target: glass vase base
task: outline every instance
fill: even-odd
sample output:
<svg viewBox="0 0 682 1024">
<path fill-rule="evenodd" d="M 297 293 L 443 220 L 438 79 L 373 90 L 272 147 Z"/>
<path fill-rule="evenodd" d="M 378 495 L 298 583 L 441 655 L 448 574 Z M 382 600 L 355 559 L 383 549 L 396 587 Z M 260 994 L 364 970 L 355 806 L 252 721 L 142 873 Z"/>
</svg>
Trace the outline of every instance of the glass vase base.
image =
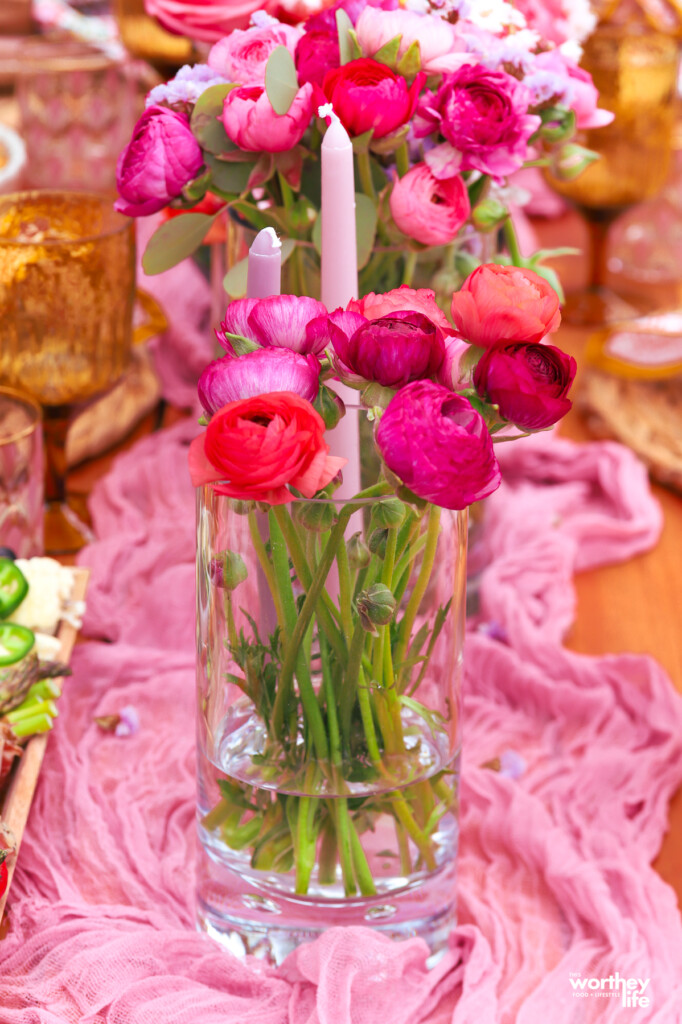
<svg viewBox="0 0 682 1024">
<path fill-rule="evenodd" d="M 252 956 L 278 966 L 299 946 L 317 940 L 328 927 L 367 926 L 396 942 L 418 937 L 425 941 L 430 951 L 428 966 L 433 967 L 448 949 L 450 933 L 456 924 L 456 907 L 454 899 L 444 905 L 442 894 L 440 908 L 422 916 L 404 916 L 400 909 L 401 898 L 388 899 L 380 903 L 373 901 L 362 907 L 314 907 L 307 910 L 308 924 L 301 916 L 301 907 L 294 908 L 291 918 L 281 903 L 256 892 L 244 892 L 241 896 L 243 917 L 237 909 L 228 913 L 224 899 L 216 900 L 216 891 L 198 896 L 196 917 L 198 930 L 204 933 L 226 950 L 239 957 Z"/>
</svg>

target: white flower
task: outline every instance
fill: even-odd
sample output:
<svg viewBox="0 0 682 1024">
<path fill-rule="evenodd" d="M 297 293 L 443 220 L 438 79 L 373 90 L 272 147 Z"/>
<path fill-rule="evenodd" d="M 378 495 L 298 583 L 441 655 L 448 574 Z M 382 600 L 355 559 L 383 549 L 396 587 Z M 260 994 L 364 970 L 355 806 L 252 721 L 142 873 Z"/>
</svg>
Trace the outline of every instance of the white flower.
<svg viewBox="0 0 682 1024">
<path fill-rule="evenodd" d="M 505 0 L 478 0 L 470 9 L 467 20 L 476 26 L 484 29 L 495 34 L 500 34 L 506 29 L 512 27 L 521 29 L 526 27 L 526 21 L 524 16 Z"/>
</svg>

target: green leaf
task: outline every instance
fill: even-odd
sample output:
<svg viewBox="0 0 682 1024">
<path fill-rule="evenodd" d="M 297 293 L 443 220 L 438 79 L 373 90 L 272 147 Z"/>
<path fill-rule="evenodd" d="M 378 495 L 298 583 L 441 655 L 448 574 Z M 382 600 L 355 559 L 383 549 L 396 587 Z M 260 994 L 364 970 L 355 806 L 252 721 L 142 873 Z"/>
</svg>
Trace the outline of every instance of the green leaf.
<svg viewBox="0 0 682 1024">
<path fill-rule="evenodd" d="M 182 192 L 183 198 L 194 205 L 203 199 L 210 185 L 210 172 L 206 169 L 203 173 L 183 187 Z"/>
<path fill-rule="evenodd" d="M 210 179 L 215 188 L 230 195 L 239 195 L 245 191 L 254 163 L 236 163 L 221 161 L 210 155 L 205 158 L 210 172 Z"/>
<path fill-rule="evenodd" d="M 371 141 L 370 148 L 371 152 L 381 155 L 389 155 L 395 152 L 403 143 L 406 139 L 410 129 L 410 125 L 404 125 L 395 132 L 376 140 Z"/>
<path fill-rule="evenodd" d="M 358 40 L 356 32 L 354 28 L 351 28 L 348 33 L 350 41 L 350 46 L 351 60 L 363 58 L 364 54 Z"/>
<path fill-rule="evenodd" d="M 224 289 L 232 299 L 242 298 L 246 295 L 247 285 L 248 258 L 244 258 L 232 266 L 225 276 L 223 282 Z"/>
<path fill-rule="evenodd" d="M 204 91 L 197 101 L 191 116 L 190 125 L 193 134 L 204 150 L 214 154 L 218 154 L 229 149 L 236 148 L 227 135 L 220 119 L 222 113 L 225 98 L 236 85 L 227 83 L 212 86 Z"/>
<path fill-rule="evenodd" d="M 285 115 L 290 108 L 298 91 L 298 84 L 294 60 L 289 50 L 284 46 L 278 46 L 272 51 L 266 65 L 265 76 L 265 87 L 268 98 L 273 108 L 278 115 Z"/>
<path fill-rule="evenodd" d="M 385 44 L 373 55 L 373 59 L 378 62 L 390 67 L 394 66 L 397 60 L 398 53 L 402 39 L 402 35 L 398 35 Z"/>
<path fill-rule="evenodd" d="M 295 240 L 291 239 L 283 239 L 281 246 L 281 260 L 282 266 L 287 261 L 294 251 L 296 246 Z"/>
<path fill-rule="evenodd" d="M 352 139 L 352 144 L 354 153 L 362 153 L 367 152 L 375 129 L 371 128 L 366 132 Z"/>
<path fill-rule="evenodd" d="M 419 41 L 414 40 L 408 49 L 401 58 L 397 65 L 397 72 L 410 81 L 414 79 L 421 68 L 421 53 Z"/>
<path fill-rule="evenodd" d="M 321 256 L 321 214 L 318 214 L 313 226 L 311 234 L 311 239 L 317 253 Z"/>
<path fill-rule="evenodd" d="M 160 226 L 150 239 L 142 259 L 142 265 L 146 274 L 155 275 L 171 268 L 193 253 L 201 245 L 206 234 L 213 223 L 223 210 L 221 210 L 212 215 L 197 213 L 188 213 L 172 218 Z"/>
<path fill-rule="evenodd" d="M 349 16 L 345 10 L 339 8 L 336 12 L 336 20 L 339 42 L 340 60 L 340 64 L 344 65 L 352 59 L 352 45 L 350 35 L 353 29 L 353 25 Z"/>
<path fill-rule="evenodd" d="M 363 193 L 356 193 L 355 198 L 356 239 L 357 251 L 358 269 L 362 269 L 368 262 L 371 256 L 374 245 L 377 225 L 377 209 L 372 199 Z"/>
</svg>

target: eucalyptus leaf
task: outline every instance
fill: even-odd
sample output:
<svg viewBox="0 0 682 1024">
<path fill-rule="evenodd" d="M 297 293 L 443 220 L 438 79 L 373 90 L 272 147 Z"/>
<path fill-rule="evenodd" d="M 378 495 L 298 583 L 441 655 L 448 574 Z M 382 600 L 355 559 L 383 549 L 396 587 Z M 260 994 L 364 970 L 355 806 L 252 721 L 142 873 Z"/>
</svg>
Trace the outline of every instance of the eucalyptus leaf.
<svg viewBox="0 0 682 1024">
<path fill-rule="evenodd" d="M 336 20 L 339 43 L 340 60 L 340 64 L 344 65 L 353 59 L 352 46 L 350 35 L 353 29 L 353 24 L 347 12 L 340 7 L 336 12 Z"/>
<path fill-rule="evenodd" d="M 245 298 L 247 287 L 248 258 L 244 258 L 232 266 L 225 276 L 223 282 L 223 286 L 225 291 L 232 299 Z"/>
<path fill-rule="evenodd" d="M 281 261 L 283 266 L 293 253 L 296 247 L 296 242 L 292 239 L 283 239 L 281 245 Z"/>
<path fill-rule="evenodd" d="M 197 213 L 186 213 L 170 219 L 160 226 L 149 240 L 142 259 L 142 265 L 146 274 L 155 275 L 171 268 L 193 253 L 202 243 L 207 232 L 222 210 L 212 215 Z"/>
<path fill-rule="evenodd" d="M 357 253 L 358 269 L 362 269 L 368 262 L 373 250 L 377 225 L 377 208 L 372 199 L 363 193 L 356 193 L 355 198 L 356 204 L 355 208 Z"/>
<path fill-rule="evenodd" d="M 253 167 L 253 163 L 235 163 L 222 161 L 207 155 L 206 162 L 210 172 L 211 181 L 217 189 L 224 193 L 238 195 L 242 194 L 245 190 Z"/>
<path fill-rule="evenodd" d="M 220 119 L 223 110 L 224 100 L 231 90 L 237 86 L 233 84 L 226 83 L 211 86 L 202 93 L 195 104 L 191 117 L 190 126 L 193 134 L 204 150 L 213 154 L 218 154 L 230 149 L 236 148 L 227 135 Z"/>
<path fill-rule="evenodd" d="M 284 46 L 278 46 L 271 53 L 266 65 L 265 76 L 265 87 L 268 98 L 273 108 L 278 115 L 283 115 L 287 113 L 295 98 L 299 88 L 294 60 L 289 50 Z"/>
</svg>

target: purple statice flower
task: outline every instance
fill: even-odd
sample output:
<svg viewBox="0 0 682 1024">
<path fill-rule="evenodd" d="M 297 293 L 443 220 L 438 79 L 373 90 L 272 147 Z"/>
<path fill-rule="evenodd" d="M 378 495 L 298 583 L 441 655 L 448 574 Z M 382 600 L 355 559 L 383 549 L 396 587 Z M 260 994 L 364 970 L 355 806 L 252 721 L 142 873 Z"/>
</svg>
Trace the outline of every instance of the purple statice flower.
<svg viewBox="0 0 682 1024">
<path fill-rule="evenodd" d="M 498 622 L 493 620 L 488 622 L 483 622 L 478 625 L 477 632 L 494 640 L 505 644 L 509 643 L 508 634 L 502 625 Z"/>
<path fill-rule="evenodd" d="M 134 735 L 139 731 L 140 725 L 138 712 L 134 706 L 129 705 L 124 707 L 119 711 L 118 716 L 119 720 L 114 730 L 114 734 L 119 737 L 126 737 Z"/>
<path fill-rule="evenodd" d="M 532 107 L 538 107 L 551 102 L 561 104 L 565 106 L 570 106 L 572 95 L 569 82 L 565 76 L 551 71 L 538 69 L 526 75 L 524 81 L 532 96 Z"/>
<path fill-rule="evenodd" d="M 194 105 L 203 92 L 211 86 L 225 83 L 225 79 L 205 63 L 192 66 L 184 65 L 170 81 L 153 88 L 148 95 L 145 102 L 146 106 L 163 104 L 170 107 L 180 104 L 187 104 Z"/>
</svg>

